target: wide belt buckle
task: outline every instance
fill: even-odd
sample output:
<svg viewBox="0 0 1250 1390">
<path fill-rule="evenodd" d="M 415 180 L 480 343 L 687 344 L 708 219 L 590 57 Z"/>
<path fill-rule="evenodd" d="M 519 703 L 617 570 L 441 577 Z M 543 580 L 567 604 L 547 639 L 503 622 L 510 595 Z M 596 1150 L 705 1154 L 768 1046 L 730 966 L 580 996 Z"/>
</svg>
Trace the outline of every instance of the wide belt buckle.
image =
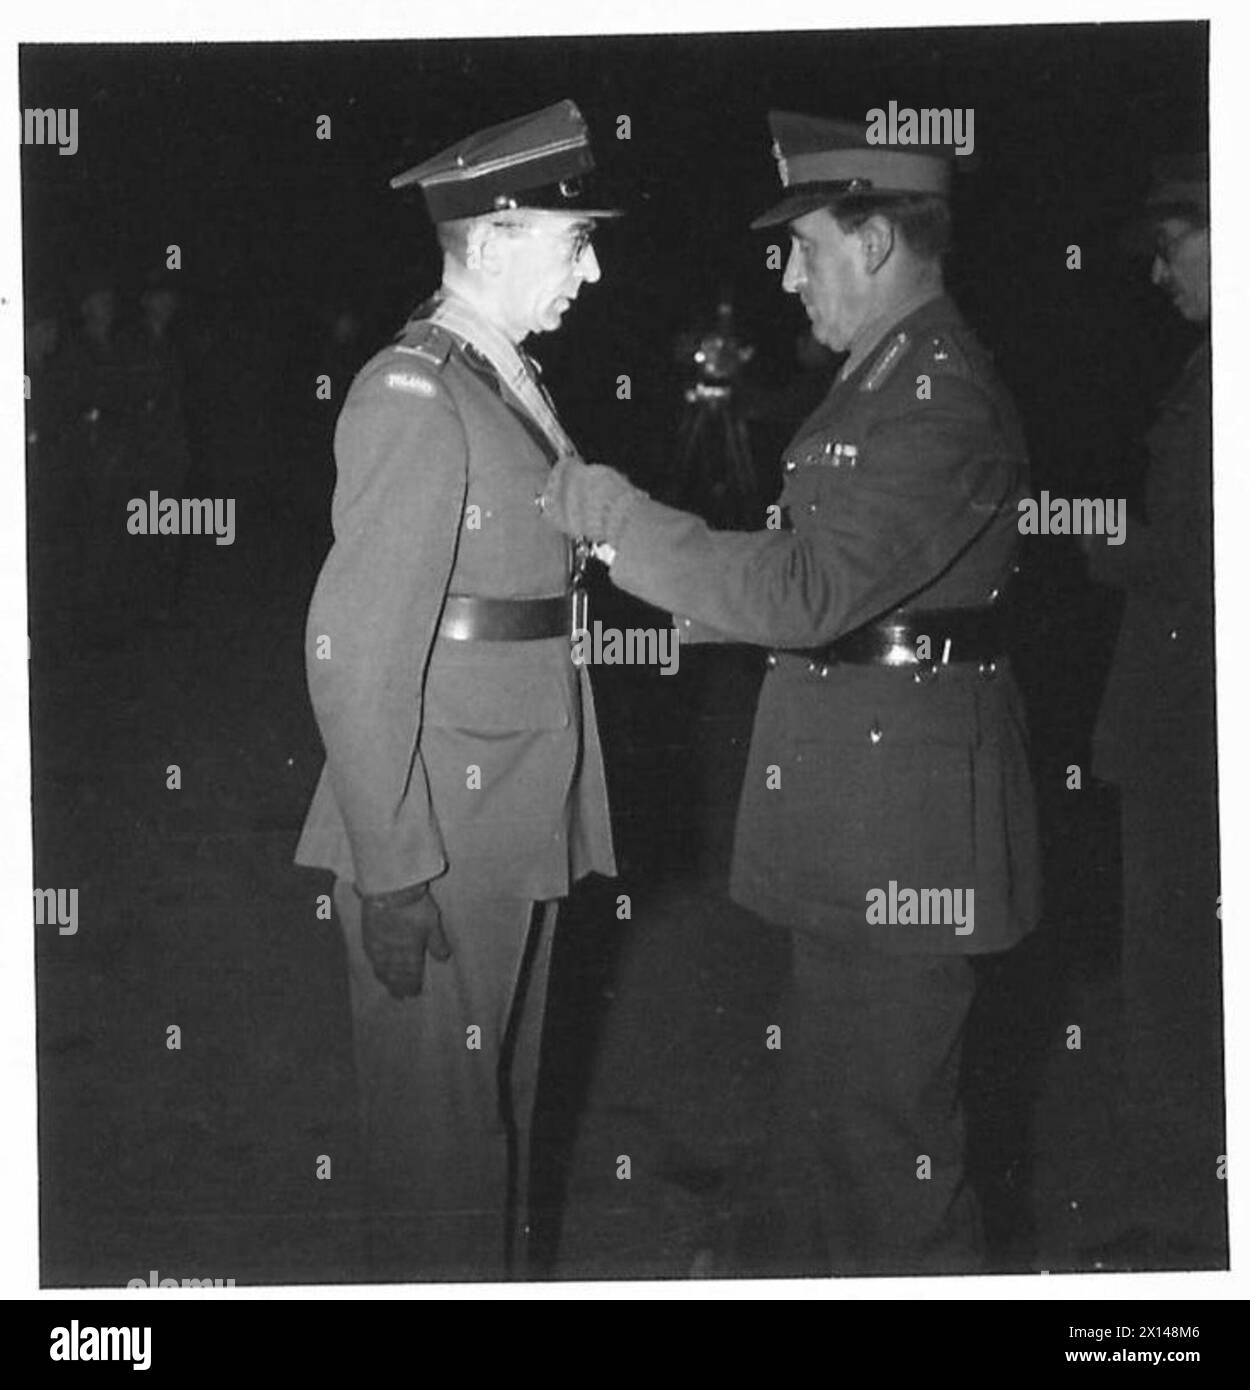
<svg viewBox="0 0 1250 1390">
<path fill-rule="evenodd" d="M 580 636 L 588 632 L 588 615 L 589 595 L 586 589 L 579 587 L 574 587 L 571 592 L 571 625 L 570 638 L 571 642 L 576 642 Z"/>
<path fill-rule="evenodd" d="M 907 627 L 900 623 L 889 623 L 883 625 L 884 644 L 879 656 L 879 664 L 889 667 L 910 667 L 923 664 L 917 654 Z"/>
</svg>

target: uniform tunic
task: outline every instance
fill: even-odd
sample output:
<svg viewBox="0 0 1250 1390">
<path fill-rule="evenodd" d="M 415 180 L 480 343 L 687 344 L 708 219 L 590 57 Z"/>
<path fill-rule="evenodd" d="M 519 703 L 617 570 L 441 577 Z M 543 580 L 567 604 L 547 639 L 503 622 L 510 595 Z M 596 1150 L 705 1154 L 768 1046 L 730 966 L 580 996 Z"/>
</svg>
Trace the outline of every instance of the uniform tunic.
<svg viewBox="0 0 1250 1390">
<path fill-rule="evenodd" d="M 909 306 L 803 425 L 786 451 L 782 513 L 790 528 L 720 535 L 690 516 L 642 499 L 614 534 L 613 582 L 678 616 L 678 626 L 694 640 L 745 640 L 774 650 L 759 702 L 739 814 L 731 880 L 735 900 L 795 932 L 791 1000 L 783 1030 L 782 1110 L 773 1186 L 796 1253 L 811 1238 L 817 1267 L 850 1273 L 976 1269 L 980 1259 L 979 1216 L 965 1181 L 958 1079 L 963 1030 L 974 992 L 969 954 L 1004 950 L 1033 928 L 1039 917 L 1039 852 L 1021 701 L 1008 664 L 949 664 L 936 672 L 833 662 L 803 655 L 884 616 L 944 608 L 993 608 L 1012 574 L 1028 460 L 1013 406 L 987 358 L 948 298 Z M 959 934 L 954 923 L 869 923 L 866 897 L 894 882 L 901 889 L 975 890 L 973 931 Z"/>
<path fill-rule="evenodd" d="M 899 321 L 880 349 L 836 385 L 787 448 L 781 508 L 793 529 L 718 535 L 690 516 L 643 501 L 627 520 L 611 575 L 617 585 L 682 616 L 679 626 L 691 636 L 752 642 L 779 650 L 761 693 L 739 818 L 731 889 L 735 899 L 770 919 L 899 952 L 963 954 L 1003 950 L 1033 928 L 1039 916 L 1038 850 L 1021 701 L 1006 661 L 991 671 L 958 664 L 920 681 L 912 669 L 814 663 L 791 650 L 820 647 L 876 618 L 919 610 L 993 606 L 1011 577 L 1017 540 L 1017 503 L 1027 490 L 1026 453 L 1011 400 L 950 300 L 939 296 Z M 893 880 L 902 888 L 975 887 L 974 932 L 962 936 L 925 926 L 879 927 L 865 923 L 866 893 Z M 779 770 L 779 787 L 768 788 L 769 767 Z"/>
<path fill-rule="evenodd" d="M 523 1189 L 528 1116 L 536 1074 L 553 911 L 534 913 L 589 871 L 614 872 L 603 770 L 587 672 L 573 665 L 568 636 L 526 641 L 450 641 L 438 634 L 447 594 L 517 599 L 559 595 L 570 582 L 570 543 L 544 524 L 535 503 L 554 457 L 545 439 L 480 354 L 441 327 L 419 318 L 360 370 L 336 426 L 335 541 L 316 586 L 307 623 L 307 680 L 328 757 L 297 849 L 297 863 L 334 870 L 341 883 L 335 897 L 348 946 L 357 1060 L 370 1168 L 381 1211 L 374 1261 L 383 1273 L 499 1277 L 509 1158 Z M 453 954 L 446 964 L 429 961 L 421 997 L 396 1002 L 375 978 L 361 948 L 358 908 L 349 884 L 375 894 L 429 880 Z M 512 1084 L 498 1091 L 496 1069 L 510 1061 Z M 481 1029 L 481 1049 L 470 1046 L 472 1028 Z"/>
</svg>

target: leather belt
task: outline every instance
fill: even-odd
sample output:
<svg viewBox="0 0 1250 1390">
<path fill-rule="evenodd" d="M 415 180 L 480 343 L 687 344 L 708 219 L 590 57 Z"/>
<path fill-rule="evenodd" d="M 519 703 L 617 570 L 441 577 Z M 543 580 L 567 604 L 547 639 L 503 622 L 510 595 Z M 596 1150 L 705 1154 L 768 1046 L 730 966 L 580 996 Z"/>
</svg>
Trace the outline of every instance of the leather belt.
<svg viewBox="0 0 1250 1390">
<path fill-rule="evenodd" d="M 909 612 L 869 623 L 821 648 L 803 650 L 791 653 L 826 666 L 843 663 L 900 667 L 938 667 L 951 664 L 992 662 L 1003 657 L 1006 646 L 1004 613 L 1000 607 Z M 917 657 L 917 647 L 922 636 L 928 639 L 928 657 Z"/>
<path fill-rule="evenodd" d="M 542 598 L 518 599 L 448 595 L 438 633 L 443 638 L 456 641 L 519 641 L 571 636 L 579 613 L 584 613 L 584 592 L 576 589 L 560 595 Z"/>
</svg>

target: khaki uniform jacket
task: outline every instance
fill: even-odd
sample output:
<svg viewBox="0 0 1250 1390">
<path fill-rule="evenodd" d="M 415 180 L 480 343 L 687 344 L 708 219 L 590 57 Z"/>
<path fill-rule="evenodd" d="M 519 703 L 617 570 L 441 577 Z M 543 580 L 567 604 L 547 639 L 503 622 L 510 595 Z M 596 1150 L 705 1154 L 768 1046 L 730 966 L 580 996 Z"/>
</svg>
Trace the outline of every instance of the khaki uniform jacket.
<svg viewBox="0 0 1250 1390">
<path fill-rule="evenodd" d="M 773 921 L 904 953 L 972 953 L 1002 950 L 1030 931 L 1039 917 L 1039 849 L 1021 700 L 1007 663 L 981 673 L 976 664 L 947 666 L 932 680 L 918 681 L 912 669 L 813 664 L 793 651 L 821 646 L 891 612 L 992 605 L 1010 578 L 1018 537 L 1018 501 L 1027 494 L 1027 455 L 1012 403 L 983 351 L 949 299 L 939 296 L 904 317 L 801 427 L 787 451 L 781 504 L 791 529 L 716 534 L 695 518 L 646 500 L 628 515 L 611 572 L 617 585 L 680 616 L 677 624 L 695 638 L 751 642 L 778 650 L 762 688 L 739 815 L 730 889 L 736 900 Z M 958 936 L 950 925 L 877 925 L 866 922 L 867 894 L 892 882 L 901 890 L 975 889 L 974 930 Z"/>
<path fill-rule="evenodd" d="M 1116 784 L 1158 787 L 1160 796 L 1176 795 L 1181 787 L 1211 787 L 1215 760 L 1213 550 L 1210 345 L 1204 342 L 1191 357 L 1146 437 L 1149 461 L 1146 483 L 1147 522 L 1130 519 L 1122 546 L 1093 545 L 1088 557 L 1093 578 L 1126 590 L 1127 601 L 1094 739 L 1093 773 Z"/>
<path fill-rule="evenodd" d="M 453 871 L 486 897 L 556 899 L 585 872 L 615 873 L 603 769 L 588 675 L 572 663 L 568 636 L 528 641 L 449 641 L 438 634 L 447 594 L 513 598 L 557 596 L 569 587 L 571 544 L 544 522 L 535 502 L 555 456 L 544 436 L 502 386 L 487 360 L 440 328 L 419 317 L 357 374 L 337 423 L 335 445 L 338 476 L 333 505 L 334 542 L 313 594 L 307 625 L 307 676 L 327 760 L 296 852 L 297 863 L 330 869 L 369 892 L 391 891 Z"/>
</svg>

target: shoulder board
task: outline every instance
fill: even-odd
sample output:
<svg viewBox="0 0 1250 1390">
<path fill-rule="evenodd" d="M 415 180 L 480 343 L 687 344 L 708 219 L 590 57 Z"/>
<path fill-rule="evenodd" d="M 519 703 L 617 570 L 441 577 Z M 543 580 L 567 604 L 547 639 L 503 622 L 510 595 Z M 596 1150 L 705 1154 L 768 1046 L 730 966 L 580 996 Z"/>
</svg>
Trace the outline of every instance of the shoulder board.
<svg viewBox="0 0 1250 1390">
<path fill-rule="evenodd" d="M 891 376 L 901 361 L 911 340 L 910 335 L 905 331 L 901 331 L 892 336 L 866 373 L 864 379 L 859 388 L 861 392 L 873 392 L 880 389 Z"/>
<path fill-rule="evenodd" d="M 453 339 L 442 327 L 426 320 L 419 320 L 407 324 L 394 345 L 394 351 L 419 358 L 425 365 L 440 369 L 445 363 L 453 345 Z"/>
</svg>

